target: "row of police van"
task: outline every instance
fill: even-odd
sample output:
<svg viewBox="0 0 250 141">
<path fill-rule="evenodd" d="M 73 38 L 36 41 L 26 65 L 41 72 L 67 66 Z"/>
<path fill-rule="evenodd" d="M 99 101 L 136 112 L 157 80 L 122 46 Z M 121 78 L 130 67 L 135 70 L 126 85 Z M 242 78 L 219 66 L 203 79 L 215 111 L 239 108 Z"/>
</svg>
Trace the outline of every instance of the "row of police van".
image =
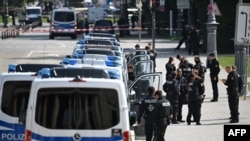
<svg viewBox="0 0 250 141">
<path fill-rule="evenodd" d="M 64 141 L 103 141 L 122 140 L 127 141 L 131 140 L 131 130 L 136 121 L 136 113 L 138 113 L 139 102 L 147 95 L 147 86 L 153 86 L 157 89 L 161 89 L 162 83 L 162 77 L 160 72 L 153 72 L 153 63 L 145 50 L 123 49 L 113 34 L 90 33 L 82 39 L 76 42 L 75 46 L 71 54 L 62 59 L 58 64 L 10 64 L 7 71 L 0 74 L 0 140 L 3 141 Z M 134 74 L 137 80 L 129 81 L 128 76 L 127 65 L 134 65 Z"/>
</svg>

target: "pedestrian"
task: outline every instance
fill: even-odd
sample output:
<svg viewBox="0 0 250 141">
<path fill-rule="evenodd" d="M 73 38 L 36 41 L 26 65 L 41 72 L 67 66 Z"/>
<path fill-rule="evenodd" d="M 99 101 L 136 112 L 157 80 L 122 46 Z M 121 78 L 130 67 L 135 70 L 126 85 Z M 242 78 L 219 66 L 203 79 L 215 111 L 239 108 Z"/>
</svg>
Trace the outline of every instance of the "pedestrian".
<svg viewBox="0 0 250 141">
<path fill-rule="evenodd" d="M 186 100 L 187 90 L 187 82 L 186 78 L 182 76 L 182 72 L 181 68 L 178 68 L 176 72 L 177 72 L 177 75 L 176 79 L 179 87 L 180 93 L 178 97 L 178 108 L 177 121 L 180 122 L 185 122 L 182 118 L 182 108 L 184 104 L 187 104 Z"/>
<path fill-rule="evenodd" d="M 87 18 L 86 16 L 84 25 L 85 29 L 85 35 L 88 35 L 89 31 L 89 25 L 88 16 Z"/>
<path fill-rule="evenodd" d="M 218 92 L 218 78 L 219 80 L 218 76 L 220 71 L 219 61 L 216 58 L 214 53 L 210 53 L 212 54 L 209 54 L 209 57 L 208 66 L 207 66 L 210 70 L 210 76 L 213 92 L 213 99 L 212 97 L 211 102 L 217 102 L 218 100 L 219 93 Z"/>
<path fill-rule="evenodd" d="M 202 78 L 197 75 L 198 74 L 191 73 L 189 76 L 189 80 L 187 85 L 188 87 L 187 102 L 188 100 L 188 110 L 187 119 L 186 119 L 189 126 L 191 123 L 191 117 L 193 116 L 196 123 L 196 125 L 201 125 L 200 121 L 201 115 L 201 105 L 203 97 L 203 96 L 199 94 L 198 88 L 200 83 L 203 81 Z"/>
<path fill-rule="evenodd" d="M 236 68 L 236 66 L 232 66 L 232 70 L 237 74 L 238 78 L 238 91 L 239 95 L 243 95 L 241 93 L 243 85 L 243 81 L 241 76 L 237 73 Z"/>
<path fill-rule="evenodd" d="M 163 90 L 165 91 L 166 95 L 166 99 L 170 101 L 172 108 L 172 118 L 171 120 L 172 124 L 179 124 L 178 120 L 177 122 L 178 112 L 178 99 L 180 92 L 177 80 L 176 79 L 176 72 L 173 72 L 171 76 L 170 75 L 166 81 L 163 86 Z"/>
<path fill-rule="evenodd" d="M 134 69 L 133 65 L 128 65 L 127 69 L 128 67 L 128 77 L 130 82 L 133 82 L 135 80 Z"/>
<path fill-rule="evenodd" d="M 48 4 L 49 6 L 49 11 L 52 11 L 53 9 L 53 5 L 54 5 L 52 1 L 53 0 L 50 0 Z"/>
<path fill-rule="evenodd" d="M 171 105 L 169 101 L 162 96 L 162 91 L 158 90 L 155 92 L 155 96 L 157 100 L 155 114 L 155 125 L 156 125 L 154 133 L 154 141 L 165 141 L 164 137 L 167 127 L 170 123 L 171 115 Z"/>
<path fill-rule="evenodd" d="M 156 70 L 155 71 L 156 67 L 156 62 L 157 52 L 151 48 L 151 43 L 149 43 L 149 45 L 145 47 L 145 50 L 147 50 L 147 54 L 150 55 L 150 60 L 154 61 L 153 62 L 154 71 L 153 69 L 154 73 Z"/>
<path fill-rule="evenodd" d="M 232 70 L 232 66 L 226 66 L 226 71 L 228 74 L 227 79 L 222 79 L 222 81 L 226 86 L 227 84 L 227 88 L 228 100 L 230 113 L 231 117 L 230 118 L 230 123 L 238 123 L 239 121 L 239 101 L 238 84 L 238 75 Z"/>
<path fill-rule="evenodd" d="M 182 70 L 183 75 L 188 81 L 188 76 L 192 73 L 193 65 L 193 64 L 188 61 L 187 58 L 184 58 L 184 62 L 183 63 L 180 67 Z"/>
<path fill-rule="evenodd" d="M 186 27 L 182 27 L 181 36 L 180 41 L 179 39 L 179 43 L 175 49 L 180 49 L 181 45 L 187 41 L 188 37 L 188 31 L 184 28 Z"/>
<path fill-rule="evenodd" d="M 200 57 L 197 55 L 195 57 L 194 55 L 194 60 L 195 64 L 194 65 L 194 70 L 195 68 L 198 72 L 198 75 L 203 79 L 205 79 L 206 68 L 201 61 Z"/>
<path fill-rule="evenodd" d="M 191 55 L 193 51 L 193 55 L 199 55 L 199 39 L 198 35 L 196 31 L 196 27 L 194 23 L 193 25 L 192 23 L 191 28 L 188 33 L 188 44 L 189 44 L 188 51 L 189 55 Z"/>
<path fill-rule="evenodd" d="M 121 15 L 118 21 L 119 30 L 119 34 L 120 32 L 119 37 L 123 37 L 125 34 L 125 26 L 126 28 L 125 20 Z"/>
<path fill-rule="evenodd" d="M 174 58 L 173 57 L 169 57 L 169 59 L 165 66 L 166 72 L 166 80 L 170 77 L 172 76 L 173 72 L 177 71 L 176 70 L 176 68 L 174 62 Z"/>
<path fill-rule="evenodd" d="M 182 72 L 184 67 L 185 69 L 185 62 L 184 64 L 185 60 L 185 57 L 179 54 L 178 53 L 176 57 L 179 61 L 178 68 L 181 68 Z"/>
<path fill-rule="evenodd" d="M 149 86 L 147 90 L 148 94 L 146 98 L 143 99 L 140 103 L 139 107 L 139 111 L 137 119 L 138 126 L 140 127 L 141 125 L 141 118 L 143 117 L 145 121 L 145 127 L 146 141 L 151 141 L 153 136 L 155 113 L 155 108 L 157 100 L 154 95 L 155 93 L 155 88 L 153 86 Z"/>
</svg>

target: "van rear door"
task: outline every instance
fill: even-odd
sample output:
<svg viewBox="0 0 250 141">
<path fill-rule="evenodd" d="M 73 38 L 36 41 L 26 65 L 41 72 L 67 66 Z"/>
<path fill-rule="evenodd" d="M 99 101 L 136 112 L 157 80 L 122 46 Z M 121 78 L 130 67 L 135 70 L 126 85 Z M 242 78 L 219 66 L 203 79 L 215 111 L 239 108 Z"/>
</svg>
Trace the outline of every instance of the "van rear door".
<svg viewBox="0 0 250 141">
<path fill-rule="evenodd" d="M 153 86 L 156 90 L 162 90 L 163 81 L 162 74 L 161 72 L 158 72 L 154 73 L 144 74 L 140 76 L 128 86 L 129 88 L 129 95 L 130 112 L 140 113 L 139 112 L 139 102 L 144 99 L 147 95 L 147 89 L 149 86 Z M 145 140 L 146 138 L 144 130 L 144 121 L 142 118 L 142 126 L 140 127 L 134 126 L 134 131 L 136 141 L 137 140 Z M 133 125 L 132 122 L 131 124 Z"/>
<path fill-rule="evenodd" d="M 12 140 L 19 141 L 23 141 L 24 139 L 24 134 L 25 130 L 24 125 L 19 124 L 18 117 L 21 115 L 19 114 L 26 111 L 27 105 L 32 81 L 36 76 L 32 75 L 35 73 L 29 73 L 15 74 L 5 73 L 7 74 L 2 74 L 0 77 L 0 107 L 1 105 L 0 114 L 0 136 L 1 134 L 0 140 L 3 141 L 8 141 Z"/>
<path fill-rule="evenodd" d="M 91 79 L 87 79 L 85 80 L 79 79 L 75 82 L 70 79 L 57 78 L 57 79 L 49 81 L 44 80 L 44 82 L 37 80 L 34 81 L 32 86 L 37 88 L 32 89 L 32 93 L 35 93 L 30 99 L 27 116 L 26 127 L 26 138 L 32 138 L 32 140 L 58 140 L 62 141 L 67 140 L 98 140 L 103 141 L 122 140 L 125 135 L 129 135 L 129 129 L 128 110 L 126 96 L 122 82 L 119 80 L 98 79 L 98 81 Z"/>
</svg>

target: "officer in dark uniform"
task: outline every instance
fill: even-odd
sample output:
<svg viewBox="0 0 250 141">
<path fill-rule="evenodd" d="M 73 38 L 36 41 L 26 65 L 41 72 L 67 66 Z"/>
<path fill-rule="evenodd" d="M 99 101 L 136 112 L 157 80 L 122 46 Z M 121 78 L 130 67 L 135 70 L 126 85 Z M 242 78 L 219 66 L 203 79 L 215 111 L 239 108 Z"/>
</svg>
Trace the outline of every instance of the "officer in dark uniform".
<svg viewBox="0 0 250 141">
<path fill-rule="evenodd" d="M 239 101 L 238 84 L 238 75 L 232 70 L 232 66 L 228 66 L 226 67 L 226 71 L 228 74 L 227 79 L 222 79 L 223 83 L 228 86 L 227 89 L 228 98 L 229 106 L 231 117 L 230 123 L 238 123 L 239 121 L 239 110 L 238 112 L 239 106 Z"/>
<path fill-rule="evenodd" d="M 199 45 L 198 47 L 199 43 L 199 40 L 198 35 L 196 31 L 196 27 L 194 23 L 193 25 L 192 23 L 190 31 L 188 33 L 188 41 L 189 45 L 188 50 L 189 55 L 190 55 L 192 54 L 192 50 L 193 51 L 193 55 L 199 55 Z"/>
<path fill-rule="evenodd" d="M 154 96 L 155 90 L 155 88 L 151 86 L 147 89 L 148 92 L 148 96 L 140 102 L 139 109 L 139 111 L 137 119 L 138 126 L 141 126 L 141 118 L 143 117 L 145 120 L 145 127 L 146 141 L 151 141 L 153 136 L 154 123 L 155 113 L 155 107 L 157 100 Z"/>
<path fill-rule="evenodd" d="M 213 99 L 212 97 L 211 102 L 217 102 L 218 100 L 218 94 L 219 96 L 218 89 L 218 77 L 220 70 L 219 62 L 218 61 L 215 57 L 215 55 L 216 54 L 212 53 L 210 54 L 209 55 L 209 60 L 207 65 L 209 66 L 207 66 L 210 70 L 210 76 L 212 85 L 213 93 Z"/>
<path fill-rule="evenodd" d="M 194 63 L 195 61 L 194 68 L 194 69 L 198 70 L 198 75 L 203 79 L 205 79 L 205 75 L 206 69 L 202 62 L 201 63 L 200 57 L 196 55 L 194 58 Z"/>
<path fill-rule="evenodd" d="M 171 76 L 167 79 L 163 86 L 163 89 L 166 93 L 166 97 L 168 101 L 169 100 L 171 104 L 172 108 L 172 116 L 173 114 L 172 120 L 171 118 L 173 124 L 178 124 L 179 122 L 177 121 L 178 111 L 178 99 L 180 92 L 177 80 L 176 79 L 176 72 L 174 72 L 173 71 L 172 76 Z"/>
<path fill-rule="evenodd" d="M 176 71 L 176 68 L 174 64 L 174 58 L 173 57 L 169 57 L 169 59 L 165 66 L 166 72 L 166 80 L 173 75 L 171 74 Z"/>
<path fill-rule="evenodd" d="M 181 68 L 183 72 L 184 65 L 185 67 L 184 60 L 185 62 L 185 57 L 179 54 L 175 57 L 179 60 L 178 68 Z"/>
<path fill-rule="evenodd" d="M 179 88 L 180 91 L 180 95 L 178 97 L 178 110 L 177 121 L 181 122 L 185 122 L 186 121 L 182 120 L 182 108 L 184 103 L 185 105 L 186 101 L 187 89 L 186 85 L 187 87 L 187 82 L 185 77 L 182 76 L 182 71 L 179 67 L 176 72 L 177 72 L 177 76 L 176 78 Z"/>
<path fill-rule="evenodd" d="M 239 95 L 241 95 L 241 91 L 243 86 L 243 82 L 242 77 L 238 74 L 236 70 L 236 66 L 232 66 L 232 70 L 237 74 L 238 78 L 238 89 Z"/>
<path fill-rule="evenodd" d="M 155 96 L 157 99 L 155 114 L 155 122 L 156 126 L 155 130 L 154 139 L 152 140 L 157 141 L 165 141 L 164 137 L 167 126 L 170 124 L 171 112 L 171 105 L 169 101 L 162 96 L 162 91 L 158 90 L 155 92 Z"/>
<path fill-rule="evenodd" d="M 185 58 L 184 62 L 182 68 L 181 66 L 183 75 L 187 80 L 188 78 L 188 76 L 192 73 L 193 65 L 194 64 L 189 63 L 187 59 Z"/>
<path fill-rule="evenodd" d="M 192 73 L 189 77 L 190 77 L 189 79 L 190 81 L 188 83 L 188 95 L 187 93 L 188 107 L 187 124 L 190 125 L 191 123 L 191 117 L 193 116 L 196 123 L 196 125 L 201 125 L 200 121 L 201 113 L 201 103 L 202 103 L 201 99 L 203 99 L 202 95 L 199 94 L 199 89 L 198 91 L 199 85 L 202 81 L 203 81 L 201 77 L 200 78 L 197 74 Z"/>
</svg>

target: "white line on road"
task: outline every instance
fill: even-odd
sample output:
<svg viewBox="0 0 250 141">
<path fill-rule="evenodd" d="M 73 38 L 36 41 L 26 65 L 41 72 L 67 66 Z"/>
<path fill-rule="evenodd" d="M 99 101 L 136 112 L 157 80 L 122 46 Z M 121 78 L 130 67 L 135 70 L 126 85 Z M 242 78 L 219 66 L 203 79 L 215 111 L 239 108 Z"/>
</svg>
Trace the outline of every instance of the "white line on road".
<svg viewBox="0 0 250 141">
<path fill-rule="evenodd" d="M 33 51 L 29 51 L 31 52 L 27 55 L 28 58 L 32 55 Z"/>
</svg>

